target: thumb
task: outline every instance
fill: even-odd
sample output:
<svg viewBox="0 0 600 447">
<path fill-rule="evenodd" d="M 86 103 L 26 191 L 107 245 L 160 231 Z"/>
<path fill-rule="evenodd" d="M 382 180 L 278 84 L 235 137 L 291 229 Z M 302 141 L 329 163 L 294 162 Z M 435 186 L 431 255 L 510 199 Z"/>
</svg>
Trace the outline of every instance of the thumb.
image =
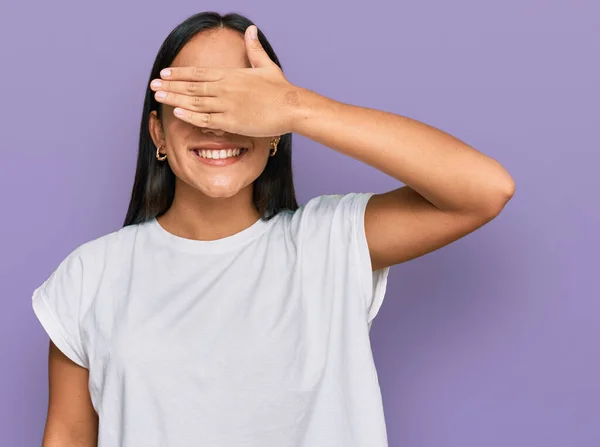
<svg viewBox="0 0 600 447">
<path fill-rule="evenodd" d="M 253 68 L 265 67 L 273 64 L 273 62 L 263 48 L 258 38 L 257 33 L 258 31 L 256 25 L 251 25 L 246 29 L 245 36 L 245 42 L 247 54 L 250 62 Z"/>
</svg>

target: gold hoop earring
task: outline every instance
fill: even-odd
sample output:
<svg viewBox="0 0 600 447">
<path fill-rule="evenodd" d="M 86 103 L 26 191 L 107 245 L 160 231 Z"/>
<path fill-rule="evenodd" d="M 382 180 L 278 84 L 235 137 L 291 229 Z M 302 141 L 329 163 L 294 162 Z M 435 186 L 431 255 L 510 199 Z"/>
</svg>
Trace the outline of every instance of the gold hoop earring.
<svg viewBox="0 0 600 447">
<path fill-rule="evenodd" d="M 162 146 L 157 147 L 156 156 L 156 158 L 160 161 L 164 161 L 167 157 L 167 155 L 165 153 L 161 158 L 160 149 L 164 147 L 164 146 L 160 145 Z"/>
<path fill-rule="evenodd" d="M 270 156 L 273 157 L 277 152 L 278 147 L 277 147 L 280 140 L 280 137 L 278 137 L 272 141 L 271 144 L 272 150 L 271 148 Z"/>
</svg>

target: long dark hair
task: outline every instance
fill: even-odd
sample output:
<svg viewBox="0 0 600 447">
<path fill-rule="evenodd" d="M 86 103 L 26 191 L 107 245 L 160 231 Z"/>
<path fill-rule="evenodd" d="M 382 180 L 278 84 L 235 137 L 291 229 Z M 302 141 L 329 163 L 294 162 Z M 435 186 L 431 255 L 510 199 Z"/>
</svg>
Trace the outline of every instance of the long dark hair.
<svg viewBox="0 0 600 447">
<path fill-rule="evenodd" d="M 223 15 L 210 11 L 196 14 L 188 18 L 172 30 L 160 47 L 147 82 L 139 136 L 139 149 L 135 177 L 129 206 L 123 226 L 141 223 L 165 213 L 173 202 L 175 190 L 175 176 L 168 163 L 158 161 L 155 156 L 156 150 L 149 131 L 149 115 L 152 110 L 156 110 L 160 120 L 162 116 L 162 105 L 155 100 L 154 93 L 149 86 L 151 79 L 160 78 L 159 71 L 169 66 L 187 42 L 202 31 L 218 28 L 228 28 L 244 34 L 248 26 L 253 25 L 252 21 L 236 12 Z M 283 210 L 296 210 L 298 206 L 293 183 L 292 168 L 292 134 L 288 133 L 281 136 L 276 156 L 270 157 L 264 170 L 253 184 L 253 201 L 262 218 L 268 220 Z M 269 57 L 281 68 L 278 58 L 264 34 L 258 28 L 258 38 Z"/>
</svg>

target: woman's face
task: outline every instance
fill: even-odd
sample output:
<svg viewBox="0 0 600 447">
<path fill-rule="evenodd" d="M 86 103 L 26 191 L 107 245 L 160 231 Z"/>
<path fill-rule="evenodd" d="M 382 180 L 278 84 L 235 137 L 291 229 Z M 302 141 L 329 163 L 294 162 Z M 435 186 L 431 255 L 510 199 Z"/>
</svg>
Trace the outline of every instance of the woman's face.
<svg viewBox="0 0 600 447">
<path fill-rule="evenodd" d="M 243 190 L 251 190 L 252 184 L 263 171 L 269 158 L 271 137 L 257 138 L 234 134 L 230 134 L 218 129 L 198 128 L 177 118 L 173 114 L 174 107 L 163 104 L 162 121 L 158 119 L 156 112 L 151 112 L 149 119 L 150 131 L 155 147 L 164 146 L 160 152 L 167 155 L 167 160 L 163 161 L 156 160 L 156 163 L 168 163 L 178 180 L 177 188 L 190 187 L 211 198 L 222 198 L 231 197 Z M 240 68 L 247 68 L 251 66 L 246 54 L 244 39 L 239 32 L 225 28 L 201 32 L 187 43 L 174 60 L 171 66 L 192 66 Z M 191 149 L 226 144 L 247 150 L 237 157 L 215 160 L 212 151 L 203 151 L 200 155 Z"/>
</svg>

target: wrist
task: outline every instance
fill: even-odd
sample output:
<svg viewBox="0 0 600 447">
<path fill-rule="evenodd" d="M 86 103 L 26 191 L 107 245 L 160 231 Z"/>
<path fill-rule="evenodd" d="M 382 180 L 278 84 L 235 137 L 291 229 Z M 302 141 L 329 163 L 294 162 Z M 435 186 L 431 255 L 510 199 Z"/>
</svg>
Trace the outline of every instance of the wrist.
<svg viewBox="0 0 600 447">
<path fill-rule="evenodd" d="M 286 94 L 285 98 L 286 104 L 289 110 L 289 127 L 291 132 L 303 134 L 305 128 L 314 114 L 318 101 L 320 95 L 308 89 L 295 86 Z"/>
</svg>

